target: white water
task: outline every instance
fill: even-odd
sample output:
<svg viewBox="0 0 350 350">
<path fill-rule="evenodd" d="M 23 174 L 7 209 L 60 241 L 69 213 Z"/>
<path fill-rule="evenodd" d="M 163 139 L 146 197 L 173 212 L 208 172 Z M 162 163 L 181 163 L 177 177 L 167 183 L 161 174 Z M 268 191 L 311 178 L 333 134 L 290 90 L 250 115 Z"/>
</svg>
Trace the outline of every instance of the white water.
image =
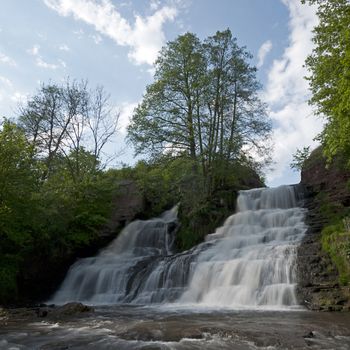
<svg viewBox="0 0 350 350">
<path fill-rule="evenodd" d="M 296 248 L 306 230 L 303 220 L 304 214 L 303 209 L 296 207 L 296 201 L 293 187 L 284 186 L 276 189 L 257 189 L 241 192 L 238 199 L 238 212 L 227 219 L 224 225 L 206 239 L 216 239 L 215 244 L 199 254 L 188 289 L 181 298 L 182 302 L 198 303 L 209 306 L 254 307 L 279 308 L 297 305 L 295 294 L 296 276 Z"/>
<path fill-rule="evenodd" d="M 295 188 L 291 186 L 282 186 L 274 189 L 257 189 L 240 192 L 237 205 L 237 213 L 229 217 L 223 226 L 207 237 L 207 241 L 189 251 L 179 254 L 173 254 L 173 249 L 176 215 L 176 208 L 165 213 L 163 217 L 146 221 L 136 221 L 127 226 L 118 238 L 97 256 L 93 258 L 82 259 L 72 266 L 63 284 L 50 302 L 63 303 L 70 301 L 80 301 L 91 304 L 106 304 L 127 303 L 142 304 L 172 302 L 205 306 L 220 306 L 224 307 L 280 309 L 297 306 L 295 294 L 296 276 L 296 248 L 306 230 L 303 220 L 304 210 L 298 207 L 295 196 Z"/>
</svg>

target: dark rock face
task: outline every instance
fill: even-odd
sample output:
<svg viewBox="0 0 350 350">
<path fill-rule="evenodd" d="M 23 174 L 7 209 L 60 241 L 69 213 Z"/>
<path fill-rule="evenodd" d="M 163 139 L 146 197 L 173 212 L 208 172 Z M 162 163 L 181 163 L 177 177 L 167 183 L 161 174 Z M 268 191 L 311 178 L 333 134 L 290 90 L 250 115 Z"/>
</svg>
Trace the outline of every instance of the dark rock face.
<svg viewBox="0 0 350 350">
<path fill-rule="evenodd" d="M 347 299 L 344 294 L 343 288 L 338 285 L 338 273 L 329 256 L 322 249 L 320 239 L 322 227 L 326 224 L 321 218 L 313 197 L 310 197 L 305 200 L 304 206 L 309 210 L 306 217 L 306 222 L 309 227 L 305 237 L 298 249 L 298 262 L 297 271 L 298 279 L 297 294 L 300 303 L 313 310 L 339 311 L 347 308 Z"/>
<path fill-rule="evenodd" d="M 114 207 L 111 218 L 108 224 L 100 231 L 98 241 L 99 241 L 98 248 L 99 249 L 103 247 L 115 238 L 116 232 L 121 228 L 132 221 L 138 214 L 142 213 L 145 209 L 144 200 L 142 195 L 139 191 L 137 187 L 135 182 L 131 180 L 123 180 L 118 183 L 119 187 L 119 194 L 114 200 L 113 207 Z"/>
<path fill-rule="evenodd" d="M 346 206 L 350 206 L 350 192 L 347 187 L 347 183 L 350 179 L 350 172 L 343 168 L 344 162 L 340 159 L 335 159 L 331 164 L 327 165 L 324 157 L 323 157 L 321 148 L 320 147 L 313 151 L 310 157 L 307 161 L 301 172 L 301 183 L 305 186 L 309 193 L 310 197 L 314 197 L 322 191 L 327 195 L 327 199 L 330 203 Z M 314 206 L 318 204 L 315 202 Z"/>
<path fill-rule="evenodd" d="M 332 164 L 327 169 L 325 160 L 322 156 L 321 149 L 316 149 L 307 161 L 306 166 L 302 171 L 301 178 L 301 183 L 304 188 L 305 197 L 303 202 L 305 207 L 308 211 L 306 217 L 306 223 L 309 227 L 304 239 L 298 249 L 298 264 L 297 268 L 298 282 L 297 293 L 300 303 L 313 310 L 338 311 L 346 310 L 350 311 L 350 293 L 349 288 L 340 286 L 338 282 L 338 272 L 329 255 L 322 250 L 321 241 L 321 232 L 324 226 L 329 223 L 321 211 L 321 202 L 319 196 L 321 193 L 327 198 L 327 202 L 336 207 L 350 206 L 350 193 L 347 189 L 347 182 L 350 178 L 350 173 L 344 170 L 337 164 Z"/>
</svg>

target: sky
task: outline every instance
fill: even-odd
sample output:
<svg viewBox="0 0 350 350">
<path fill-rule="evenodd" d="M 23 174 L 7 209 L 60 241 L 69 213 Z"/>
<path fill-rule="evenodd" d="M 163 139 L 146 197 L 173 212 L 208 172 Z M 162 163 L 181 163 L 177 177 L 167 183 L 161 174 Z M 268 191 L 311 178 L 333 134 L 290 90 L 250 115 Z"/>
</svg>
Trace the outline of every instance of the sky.
<svg viewBox="0 0 350 350">
<path fill-rule="evenodd" d="M 300 174 L 291 170 L 289 165 L 297 148 L 316 145 L 314 138 L 322 129 L 322 120 L 315 116 L 307 102 L 310 95 L 307 82 L 304 78 L 307 74 L 304 64 L 305 59 L 312 49 L 312 28 L 318 23 L 314 8 L 306 5 L 301 5 L 299 0 L 25 0 L 0 0 L 0 116 L 15 118 L 18 114 L 18 105 L 34 95 L 42 83 L 65 81 L 68 77 L 72 79 L 88 79 L 90 87 L 103 85 L 120 111 L 120 130 L 113 143 L 108 145 L 110 152 L 124 150 L 117 161 L 132 165 L 135 161 L 132 149 L 124 143 L 128 121 L 134 109 L 141 100 L 147 85 L 153 82 L 153 64 L 162 45 L 189 31 L 204 39 L 219 30 L 230 28 L 240 46 L 245 46 L 253 55 L 252 64 L 258 67 L 258 78 L 262 84 L 261 98 L 267 103 L 269 115 L 273 123 L 273 139 L 274 145 L 272 169 L 266 170 L 266 182 L 269 187 L 299 182 Z"/>
</svg>

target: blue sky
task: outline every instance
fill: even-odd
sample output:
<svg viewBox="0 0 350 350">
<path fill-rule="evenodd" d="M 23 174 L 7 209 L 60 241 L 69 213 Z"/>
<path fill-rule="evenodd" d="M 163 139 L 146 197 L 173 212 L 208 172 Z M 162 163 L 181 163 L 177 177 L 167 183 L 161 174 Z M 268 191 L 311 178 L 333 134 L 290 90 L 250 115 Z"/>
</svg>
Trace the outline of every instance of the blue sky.
<svg viewBox="0 0 350 350">
<path fill-rule="evenodd" d="M 195 32 L 201 39 L 213 34 L 218 30 L 230 28 L 240 45 L 245 46 L 254 56 L 252 63 L 259 67 L 258 76 L 264 87 L 261 96 L 267 102 L 274 127 L 274 169 L 267 171 L 267 184 L 271 186 L 299 182 L 299 175 L 288 168 L 296 148 L 314 144 L 313 139 L 322 128 L 322 121 L 313 116 L 312 109 L 306 104 L 309 95 L 307 83 L 302 77 L 307 74 L 303 66 L 306 55 L 312 50 L 311 31 L 317 21 L 314 8 L 300 4 L 299 0 L 106 0 L 2 0 L 0 6 L 0 116 L 15 117 L 17 104 L 35 93 L 41 82 L 60 81 L 67 77 L 88 79 L 90 86 L 103 85 L 111 95 L 111 99 L 121 111 L 121 128 L 115 142 L 107 147 L 112 151 L 122 148 L 126 125 L 133 109 L 141 99 L 146 85 L 152 82 L 152 65 L 162 45 L 187 31 Z M 129 164 L 134 161 L 131 149 L 126 149 L 119 160 Z"/>
</svg>

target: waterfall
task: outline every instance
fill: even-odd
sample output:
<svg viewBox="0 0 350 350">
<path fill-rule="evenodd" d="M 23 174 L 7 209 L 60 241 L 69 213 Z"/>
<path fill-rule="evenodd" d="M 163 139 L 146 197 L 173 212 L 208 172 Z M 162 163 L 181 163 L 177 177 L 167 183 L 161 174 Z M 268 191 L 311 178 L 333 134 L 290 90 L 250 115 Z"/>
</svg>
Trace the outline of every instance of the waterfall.
<svg viewBox="0 0 350 350">
<path fill-rule="evenodd" d="M 306 230 L 304 222 L 304 209 L 297 207 L 295 186 L 282 186 L 277 188 L 265 188 L 241 191 L 237 200 L 237 212 L 228 218 L 222 227 L 218 228 L 216 232 L 207 236 L 206 241 L 188 251 L 181 253 L 175 253 L 174 248 L 177 220 L 177 207 L 165 212 L 161 217 L 145 221 L 135 221 L 128 225 L 116 239 L 96 257 L 78 260 L 70 269 L 62 285 L 50 302 L 59 304 L 71 301 L 79 301 L 91 304 L 108 304 L 127 303 L 142 304 L 176 302 L 174 303 L 243 308 L 281 308 L 297 306 L 295 294 L 296 276 L 296 249 Z"/>
</svg>

